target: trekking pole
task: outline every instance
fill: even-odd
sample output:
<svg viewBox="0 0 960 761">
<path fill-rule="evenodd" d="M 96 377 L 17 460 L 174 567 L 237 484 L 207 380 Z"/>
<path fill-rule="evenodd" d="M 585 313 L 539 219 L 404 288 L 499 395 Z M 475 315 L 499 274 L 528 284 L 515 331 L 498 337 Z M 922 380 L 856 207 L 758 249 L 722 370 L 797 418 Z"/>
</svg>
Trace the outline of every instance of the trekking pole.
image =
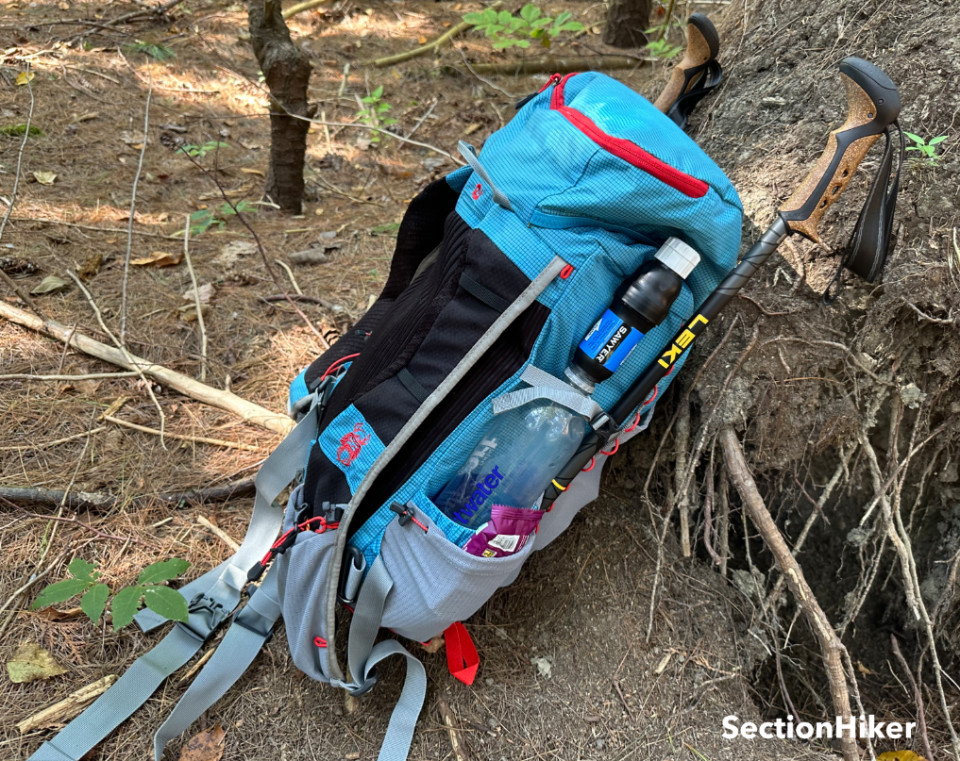
<svg viewBox="0 0 960 761">
<path fill-rule="evenodd" d="M 653 105 L 671 118 L 681 129 L 685 129 L 689 115 L 700 100 L 721 83 L 723 78 L 722 69 L 717 59 L 720 46 L 719 34 L 707 15 L 697 12 L 692 14 L 687 21 L 687 45 L 683 59 L 674 67 L 671 78 Z"/>
<path fill-rule="evenodd" d="M 847 96 L 847 118 L 843 125 L 829 135 L 825 150 L 812 170 L 789 199 L 780 208 L 777 218 L 730 273 L 704 301 L 695 315 L 662 350 L 659 357 L 648 366 L 637 380 L 611 409 L 603 423 L 590 431 L 575 454 L 546 491 L 541 507 L 547 510 L 576 476 L 646 399 L 662 378 L 670 372 L 674 364 L 789 234 L 798 233 L 815 242 L 819 242 L 818 225 L 824 213 L 846 187 L 867 151 L 897 118 L 900 108 L 900 98 L 895 85 L 885 73 L 874 65 L 860 58 L 848 57 L 840 65 Z"/>
</svg>

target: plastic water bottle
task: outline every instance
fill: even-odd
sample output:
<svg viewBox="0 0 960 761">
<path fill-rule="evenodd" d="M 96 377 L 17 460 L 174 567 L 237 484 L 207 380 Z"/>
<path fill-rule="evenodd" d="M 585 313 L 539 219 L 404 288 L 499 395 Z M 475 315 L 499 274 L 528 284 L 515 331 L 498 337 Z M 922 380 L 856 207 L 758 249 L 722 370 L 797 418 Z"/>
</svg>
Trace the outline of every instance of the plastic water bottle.
<svg viewBox="0 0 960 761">
<path fill-rule="evenodd" d="M 440 511 L 459 524 L 476 530 L 488 523 L 493 504 L 533 509 L 538 498 L 553 478 L 574 454 L 585 436 L 590 420 L 548 399 L 537 399 L 496 416 L 484 432 L 476 448 L 446 486 L 435 496 L 434 501 Z M 593 393 L 596 384 L 612 376 L 646 333 L 665 319 L 686 278 L 699 261 L 699 254 L 677 238 L 670 238 L 615 298 L 610 306 L 582 340 L 565 375 L 572 384 L 587 396 Z"/>
</svg>

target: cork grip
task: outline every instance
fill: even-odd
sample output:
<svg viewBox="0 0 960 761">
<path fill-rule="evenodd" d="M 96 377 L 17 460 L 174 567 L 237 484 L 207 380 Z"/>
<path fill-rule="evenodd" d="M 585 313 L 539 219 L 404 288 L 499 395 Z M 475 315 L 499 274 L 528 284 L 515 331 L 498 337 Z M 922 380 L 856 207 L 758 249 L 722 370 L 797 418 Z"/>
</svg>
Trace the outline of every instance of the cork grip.
<svg viewBox="0 0 960 761">
<path fill-rule="evenodd" d="M 696 82 L 696 77 L 688 75 L 691 70 L 701 66 L 717 56 L 719 48 L 719 38 L 715 28 L 706 16 L 700 13 L 694 13 L 688 18 L 687 35 L 687 46 L 684 57 L 672 72 L 671 78 L 655 102 L 656 108 L 665 113 L 678 98 Z"/>
<path fill-rule="evenodd" d="M 824 151 L 817 163 L 798 188 L 780 209 L 780 215 L 791 232 L 798 233 L 815 242 L 819 242 L 818 227 L 823 214 L 845 189 L 866 153 L 898 115 L 900 106 L 899 96 L 893 83 L 880 69 L 861 59 L 851 57 L 844 60 L 840 67 L 846 91 L 848 114 L 843 125 L 830 134 Z"/>
</svg>

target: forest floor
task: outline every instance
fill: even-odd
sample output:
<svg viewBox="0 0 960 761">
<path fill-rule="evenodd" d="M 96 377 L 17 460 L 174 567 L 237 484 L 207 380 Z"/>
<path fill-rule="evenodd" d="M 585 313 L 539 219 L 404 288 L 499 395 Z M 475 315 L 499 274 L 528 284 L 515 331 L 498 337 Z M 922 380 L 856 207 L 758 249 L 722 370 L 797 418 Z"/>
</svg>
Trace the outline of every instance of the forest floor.
<svg viewBox="0 0 960 761">
<path fill-rule="evenodd" d="M 269 133 L 264 89 L 246 35 L 246 11 L 239 4 L 189 0 L 157 16 L 132 3 L 0 1 L 0 130 L 0 186 L 6 223 L 0 230 L 0 264 L 45 316 L 109 344 L 87 299 L 67 273 L 82 280 L 106 323 L 131 352 L 280 412 L 291 379 L 370 306 L 386 276 L 397 228 L 407 203 L 426 183 L 458 167 L 457 140 L 477 143 L 510 119 L 516 101 L 541 87 L 547 76 L 474 75 L 469 63 L 517 60 L 521 52 L 497 53 L 475 32 L 433 55 L 381 70 L 364 62 L 432 40 L 479 5 L 398 0 L 367 7 L 346 0 L 293 16 L 290 31 L 312 56 L 311 98 L 319 118 L 308 136 L 304 214 L 290 218 L 258 205 L 267 169 Z M 641 505 L 634 466 L 649 466 L 662 426 L 645 449 L 627 453 L 596 504 L 468 623 L 483 659 L 477 683 L 469 690 L 448 675 L 443 653 L 426 654 L 429 691 L 410 757 L 417 759 L 456 758 L 439 707 L 448 702 L 465 759 L 542 759 L 815 759 L 831 749 L 799 741 L 722 739 L 723 716 L 754 720 L 783 712 L 784 680 L 756 678 L 772 652 L 751 598 L 697 557 L 683 558 L 670 531 L 657 572 L 658 531 Z M 44 584 L 64 578 L 74 556 L 94 562 L 112 588 L 132 584 L 146 564 L 171 556 L 190 560 L 190 579 L 232 554 L 222 535 L 242 540 L 252 500 L 165 502 L 158 497 L 248 480 L 280 437 L 136 376 L 105 376 L 118 370 L 8 321 L 0 321 L 0 487 L 53 488 L 111 496 L 117 505 L 106 509 L 0 502 L 0 662 L 7 663 L 23 643 L 39 643 L 67 669 L 61 676 L 17 685 L 0 676 L 0 758 L 27 758 L 51 733 L 48 727 L 21 735 L 13 725 L 86 684 L 122 671 L 158 637 L 89 623 L 72 601 L 51 612 L 28 609 Z M 834 51 L 804 75 L 821 86 L 799 95 L 774 75 L 773 54 L 786 72 L 803 60 L 798 46 L 786 55 L 752 46 L 773 13 L 773 5 L 680 4 L 674 15 L 714 10 L 737 82 L 727 85 L 695 118 L 692 131 L 736 182 L 751 219 L 764 228 L 842 115 Z M 373 759 L 402 679 L 397 666 L 383 668 L 378 689 L 356 702 L 301 675 L 290 661 L 284 636 L 276 636 L 247 674 L 188 734 L 219 723 L 225 730 L 223 759 Z M 791 249 L 743 309 L 753 318 L 806 311 L 787 327 L 773 316 L 762 337 L 798 328 L 829 276 L 804 242 Z M 176 676 L 90 757 L 131 761 L 150 754 L 150 737 L 187 686 Z M 910 217 L 911 250 L 950 251 L 948 237 L 957 216 L 955 159 L 948 159 L 953 184 L 937 197 L 928 168 L 914 168 L 911 176 L 937 211 Z M 598 3 L 546 3 L 545 12 L 571 10 L 587 32 L 555 45 L 554 55 L 624 54 L 599 43 L 605 8 Z M 896 695 L 869 705 L 879 717 L 912 719 L 912 699 L 894 679 L 866 668 L 869 696 Z M 775 394 L 758 417 L 773 465 L 805 452 L 813 434 L 786 435 L 770 423 Z M 613 74 L 652 100 L 667 79 L 670 65 L 635 50 L 637 66 Z M 398 134 L 416 143 L 364 129 L 361 114 L 378 91 Z M 103 420 L 102 414 L 157 430 L 161 419 L 150 391 L 164 412 L 166 431 L 188 439 L 175 440 Z M 201 331 L 190 295 L 194 274 L 207 299 Z M 956 124 L 928 107 L 924 119 L 946 134 Z M 315 299 L 298 301 L 302 316 L 275 295 L 297 291 Z M 917 307 L 944 316 L 953 302 L 943 299 Z M 28 122 L 42 132 L 23 142 L 15 128 Z M 908 35 L 896 60 L 901 75 L 910 52 Z M 789 355 L 799 383 L 805 351 Z M 750 337 L 745 325 L 731 349 L 742 352 Z M 202 443 L 190 437 L 214 437 L 246 448 Z M 182 257 L 188 217 L 191 268 Z M 761 376 L 780 361 L 764 354 Z M 225 201 L 240 205 L 249 229 Z M 945 268 L 937 287 L 953 287 Z M 138 263 L 123 277 L 127 254 Z M 870 24 L 850 9 L 851 23 Z M 20 303 L 4 284 L 2 298 Z M 842 427 L 843 406 L 830 420 Z"/>
</svg>

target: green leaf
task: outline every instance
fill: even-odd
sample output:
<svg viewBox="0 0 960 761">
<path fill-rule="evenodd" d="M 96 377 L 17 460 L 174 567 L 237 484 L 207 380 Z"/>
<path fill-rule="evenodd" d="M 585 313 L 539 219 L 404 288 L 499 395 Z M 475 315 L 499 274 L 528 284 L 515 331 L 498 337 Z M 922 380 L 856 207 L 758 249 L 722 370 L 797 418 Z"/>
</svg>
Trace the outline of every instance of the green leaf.
<svg viewBox="0 0 960 761">
<path fill-rule="evenodd" d="M 154 612 L 170 620 L 186 622 L 189 616 L 187 603 L 183 596 L 175 590 L 168 587 L 149 587 L 144 592 L 144 600 L 147 607 Z"/>
<path fill-rule="evenodd" d="M 27 125 L 24 123 L 8 125 L 0 127 L 0 134 L 1 134 L 13 137 L 26 135 L 27 129 Z M 43 130 L 31 124 L 29 128 L 29 134 L 31 137 L 44 135 Z"/>
<path fill-rule="evenodd" d="M 77 557 L 72 560 L 68 566 L 69 573 L 75 578 L 89 581 L 93 581 L 100 575 L 95 572 L 96 565 L 81 558 Z"/>
<path fill-rule="evenodd" d="M 561 25 L 570 19 L 573 15 L 568 11 L 563 11 L 556 17 L 555 21 L 555 25 Z"/>
<path fill-rule="evenodd" d="M 528 3 L 522 7 L 519 13 L 521 18 L 531 23 L 541 15 L 541 9 L 535 5 Z"/>
<path fill-rule="evenodd" d="M 932 146 L 936 145 L 946 140 L 948 136 L 942 135 L 943 136 L 938 136 L 931 139 L 927 144 Z"/>
<path fill-rule="evenodd" d="M 58 603 L 65 601 L 84 591 L 93 584 L 93 582 L 81 579 L 68 579 L 49 585 L 41 591 L 31 607 L 36 610 Z"/>
<path fill-rule="evenodd" d="M 476 12 L 470 12 L 463 15 L 463 20 L 468 23 L 475 25 L 480 25 L 484 22 L 484 18 L 483 14 Z"/>
<path fill-rule="evenodd" d="M 370 97 L 374 98 L 375 100 L 379 100 L 383 93 L 383 85 L 379 85 L 373 92 Z"/>
<path fill-rule="evenodd" d="M 574 21 L 570 21 L 562 25 L 560 29 L 562 31 L 568 31 L 573 32 L 582 31 L 585 27 L 582 23 Z"/>
<path fill-rule="evenodd" d="M 145 568 L 138 577 L 137 584 L 142 585 L 153 584 L 174 579 L 186 571 L 190 564 L 187 560 L 176 558 L 157 562 L 150 565 Z"/>
<path fill-rule="evenodd" d="M 908 151 L 915 150 L 913 151 L 918 151 L 922 150 L 922 148 L 918 146 L 907 146 L 905 150 Z"/>
<path fill-rule="evenodd" d="M 553 21 L 552 19 L 548 17 L 538 19 L 531 25 L 536 29 L 544 29 L 550 26 Z"/>
<path fill-rule="evenodd" d="M 509 11 L 503 10 L 498 13 L 497 18 L 497 22 L 505 26 L 510 24 L 514 17 Z"/>
<path fill-rule="evenodd" d="M 921 144 L 925 144 L 926 141 L 921 137 L 910 132 L 904 131 L 905 135 L 916 143 Z"/>
<path fill-rule="evenodd" d="M 140 599 L 145 591 L 143 587 L 131 586 L 120 590 L 114 597 L 111 603 L 113 630 L 118 630 L 130 624 L 139 607 Z"/>
<path fill-rule="evenodd" d="M 91 587 L 82 597 L 80 607 L 90 620 L 95 624 L 99 621 L 104 611 L 107 599 L 109 595 L 109 589 L 106 584 L 98 583 Z"/>
</svg>

